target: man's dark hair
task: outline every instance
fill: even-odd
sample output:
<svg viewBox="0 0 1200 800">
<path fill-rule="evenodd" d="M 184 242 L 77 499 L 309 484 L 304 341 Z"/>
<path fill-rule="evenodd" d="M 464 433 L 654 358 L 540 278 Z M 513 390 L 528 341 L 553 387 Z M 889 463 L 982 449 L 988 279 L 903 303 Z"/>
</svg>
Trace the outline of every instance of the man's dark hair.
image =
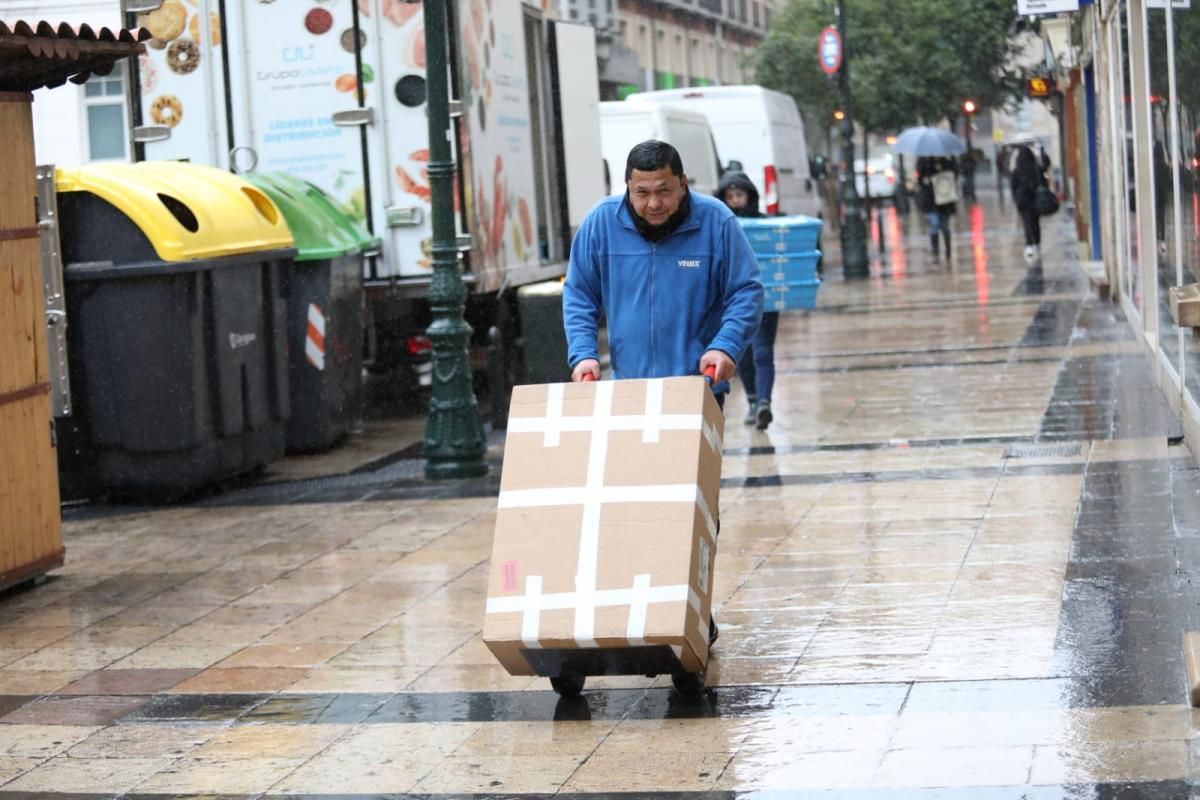
<svg viewBox="0 0 1200 800">
<path fill-rule="evenodd" d="M 670 167 L 672 174 L 676 176 L 683 176 L 683 165 L 678 151 L 670 144 L 655 140 L 647 140 L 633 147 L 628 155 L 625 173 L 625 182 L 629 181 L 634 170 L 649 172 L 656 171 L 665 167 Z"/>
</svg>

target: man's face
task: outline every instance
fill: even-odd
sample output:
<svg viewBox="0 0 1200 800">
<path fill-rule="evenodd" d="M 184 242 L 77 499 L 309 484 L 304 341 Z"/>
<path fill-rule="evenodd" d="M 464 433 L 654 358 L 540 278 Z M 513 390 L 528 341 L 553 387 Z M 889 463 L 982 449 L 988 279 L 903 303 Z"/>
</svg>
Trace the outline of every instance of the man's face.
<svg viewBox="0 0 1200 800">
<path fill-rule="evenodd" d="M 725 203 L 732 209 L 742 209 L 747 206 L 749 199 L 749 194 L 743 189 L 735 187 L 728 188 L 724 195 Z"/>
<path fill-rule="evenodd" d="M 655 171 L 633 170 L 627 184 L 631 203 L 636 213 L 650 225 L 663 225 L 678 209 L 686 192 L 687 183 L 685 175 L 675 176 L 667 165 Z"/>
</svg>

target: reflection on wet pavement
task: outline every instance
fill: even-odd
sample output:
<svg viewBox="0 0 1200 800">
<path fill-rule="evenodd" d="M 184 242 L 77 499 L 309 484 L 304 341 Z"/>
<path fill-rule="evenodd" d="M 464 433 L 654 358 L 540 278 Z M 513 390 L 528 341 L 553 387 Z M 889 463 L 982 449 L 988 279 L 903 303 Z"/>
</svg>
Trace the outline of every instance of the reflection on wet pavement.
<svg viewBox="0 0 1200 800">
<path fill-rule="evenodd" d="M 590 681 L 582 699 L 560 700 L 543 680 L 507 676 L 479 640 L 497 479 L 429 486 L 384 457 L 321 479 L 304 470 L 170 509 L 73 508 L 67 525 L 68 565 L 42 586 L 0 598 L 0 800 L 131 797 L 610 796 L 673 798 L 1009 799 L 1188 797 L 1195 714 L 1185 704 L 1179 637 L 1200 625 L 1200 477 L 1119 308 L 1088 296 L 1063 217 L 1047 228 L 1044 266 L 1024 264 L 1016 219 L 986 202 L 959 215 L 955 261 L 932 264 L 918 217 L 885 212 L 886 249 L 866 281 L 843 283 L 832 245 L 817 312 L 783 316 L 774 424 L 764 433 L 739 425 L 746 401 L 738 388 L 730 398 L 715 598 L 722 632 L 702 698 L 682 698 L 662 678 L 616 677 Z"/>
</svg>

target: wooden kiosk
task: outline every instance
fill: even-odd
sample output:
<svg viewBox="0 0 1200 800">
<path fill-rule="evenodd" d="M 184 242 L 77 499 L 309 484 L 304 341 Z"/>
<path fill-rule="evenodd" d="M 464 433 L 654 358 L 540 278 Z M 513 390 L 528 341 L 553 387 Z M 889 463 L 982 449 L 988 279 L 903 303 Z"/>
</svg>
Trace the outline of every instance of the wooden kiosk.
<svg viewBox="0 0 1200 800">
<path fill-rule="evenodd" d="M 0 21 L 0 138 L 5 155 L 0 167 L 0 590 L 27 581 L 63 563 L 60 500 L 50 398 L 51 379 L 47 340 L 47 307 L 36 201 L 37 184 L 31 107 L 34 89 L 84 82 L 92 73 L 107 74 L 118 60 L 141 53 L 147 32 L 93 30 L 85 25 L 76 30 L 67 25 L 17 23 L 11 27 Z"/>
</svg>

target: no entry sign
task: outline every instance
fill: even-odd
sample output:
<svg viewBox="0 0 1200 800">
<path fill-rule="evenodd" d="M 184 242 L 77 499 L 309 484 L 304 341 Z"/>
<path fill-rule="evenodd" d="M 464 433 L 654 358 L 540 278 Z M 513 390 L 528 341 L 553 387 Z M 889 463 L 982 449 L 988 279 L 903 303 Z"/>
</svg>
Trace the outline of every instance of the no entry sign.
<svg viewBox="0 0 1200 800">
<path fill-rule="evenodd" d="M 835 75 L 841 67 L 843 56 L 842 40 L 836 27 L 830 26 L 822 30 L 819 41 L 819 59 L 821 67 L 828 75 Z"/>
</svg>

